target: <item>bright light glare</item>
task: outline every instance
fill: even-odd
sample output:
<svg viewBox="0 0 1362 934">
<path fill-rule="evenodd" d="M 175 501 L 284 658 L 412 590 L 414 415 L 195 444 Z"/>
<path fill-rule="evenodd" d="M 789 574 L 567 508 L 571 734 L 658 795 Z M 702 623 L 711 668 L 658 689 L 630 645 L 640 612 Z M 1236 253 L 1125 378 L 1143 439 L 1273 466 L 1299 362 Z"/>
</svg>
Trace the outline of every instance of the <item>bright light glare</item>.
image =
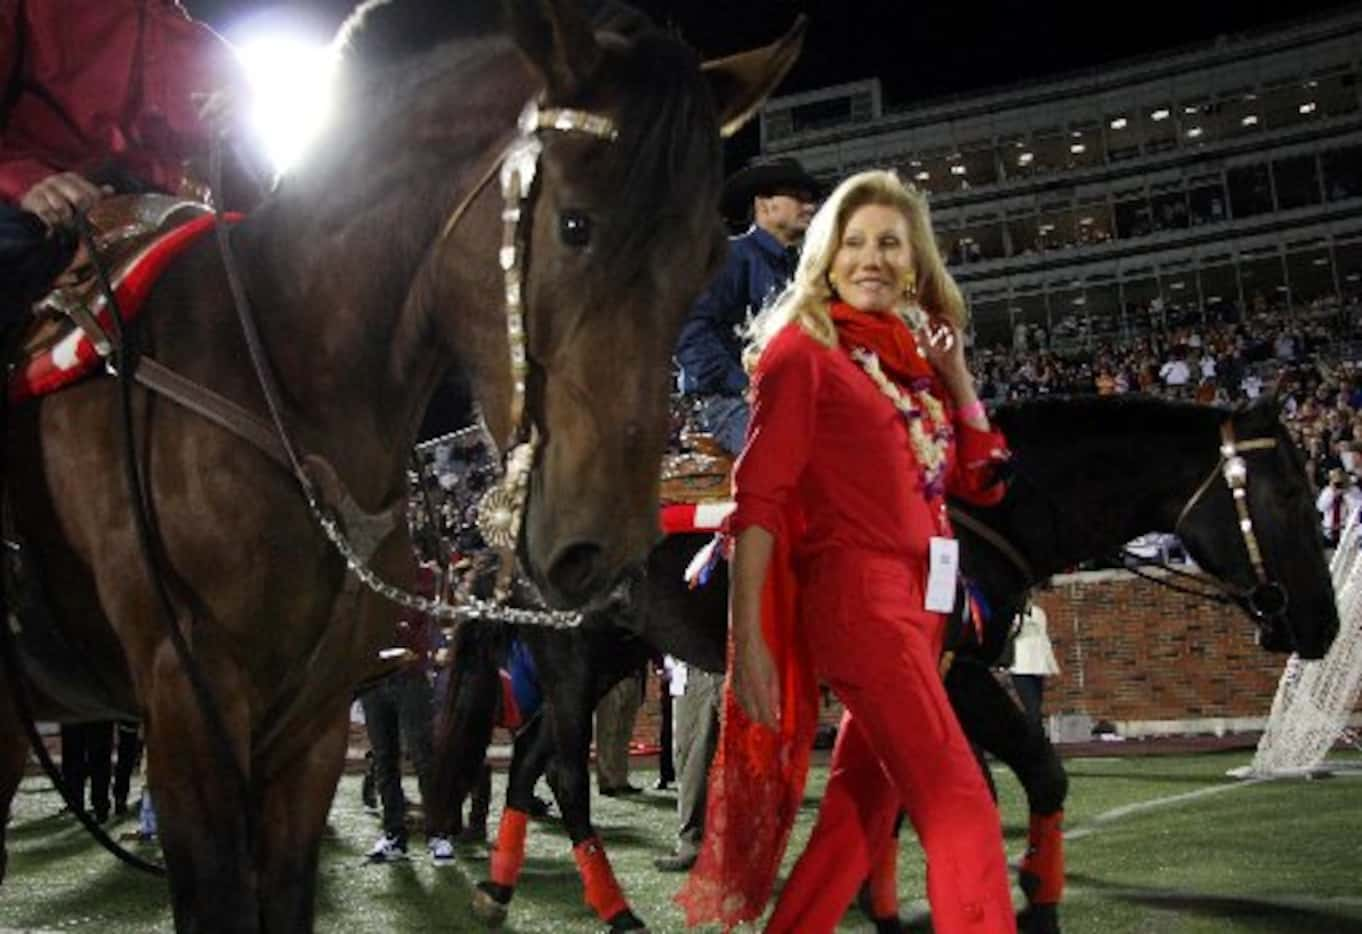
<svg viewBox="0 0 1362 934">
<path fill-rule="evenodd" d="M 270 37 L 253 40 L 237 50 L 251 85 L 253 96 L 251 122 L 277 171 L 282 174 L 296 162 L 328 118 L 331 102 L 331 83 L 335 61 L 331 49 L 326 46 L 286 37 Z"/>
</svg>

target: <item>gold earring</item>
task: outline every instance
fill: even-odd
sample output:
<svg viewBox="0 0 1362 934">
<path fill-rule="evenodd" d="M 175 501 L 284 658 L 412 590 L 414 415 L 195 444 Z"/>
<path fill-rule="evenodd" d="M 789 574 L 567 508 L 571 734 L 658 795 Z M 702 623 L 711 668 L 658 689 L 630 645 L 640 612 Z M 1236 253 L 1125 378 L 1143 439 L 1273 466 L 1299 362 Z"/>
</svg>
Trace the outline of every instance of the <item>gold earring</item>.
<svg viewBox="0 0 1362 934">
<path fill-rule="evenodd" d="M 831 271 L 827 273 L 827 279 L 831 288 L 835 290 L 838 284 L 836 275 Z"/>
<path fill-rule="evenodd" d="M 905 274 L 903 280 L 903 292 L 910 301 L 915 300 L 917 296 L 917 286 L 916 275 L 914 271 L 910 269 Z"/>
</svg>

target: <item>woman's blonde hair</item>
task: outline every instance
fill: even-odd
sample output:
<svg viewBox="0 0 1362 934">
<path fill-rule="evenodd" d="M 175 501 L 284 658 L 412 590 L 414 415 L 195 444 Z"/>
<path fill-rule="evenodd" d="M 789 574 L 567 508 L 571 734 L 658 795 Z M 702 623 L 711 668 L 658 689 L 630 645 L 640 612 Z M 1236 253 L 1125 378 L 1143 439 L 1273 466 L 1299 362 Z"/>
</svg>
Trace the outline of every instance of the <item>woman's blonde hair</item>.
<svg viewBox="0 0 1362 934">
<path fill-rule="evenodd" d="M 838 341 L 828 306 L 835 297 L 828 276 L 849 219 L 858 209 L 871 204 L 896 208 L 907 221 L 912 262 L 916 278 L 917 302 L 930 316 L 943 318 L 962 330 L 967 320 L 964 302 L 958 286 L 946 269 L 931 226 L 930 213 L 925 197 L 913 187 L 906 186 L 893 171 L 873 170 L 847 177 L 818 209 L 805 235 L 802 254 L 793 281 L 752 323 L 745 360 L 750 369 L 770 339 L 787 324 L 794 320 L 817 341 L 832 348 Z"/>
</svg>

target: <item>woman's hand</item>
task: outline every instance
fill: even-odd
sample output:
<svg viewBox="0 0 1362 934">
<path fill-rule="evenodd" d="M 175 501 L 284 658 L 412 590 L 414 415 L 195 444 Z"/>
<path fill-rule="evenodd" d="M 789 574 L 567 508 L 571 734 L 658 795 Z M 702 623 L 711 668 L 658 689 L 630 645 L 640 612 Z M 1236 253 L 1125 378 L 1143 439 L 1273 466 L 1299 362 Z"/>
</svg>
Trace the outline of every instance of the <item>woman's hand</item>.
<svg viewBox="0 0 1362 934">
<path fill-rule="evenodd" d="M 779 722 L 780 692 L 779 678 L 771 654 L 759 633 L 755 638 L 745 639 L 736 645 L 733 672 L 733 688 L 736 698 L 749 718 L 754 722 L 772 729 L 777 728 Z"/>
<path fill-rule="evenodd" d="M 767 530 L 753 525 L 739 533 L 734 549 L 730 572 L 730 624 L 735 647 L 732 677 L 733 690 L 743 709 L 754 722 L 773 728 L 778 724 L 780 689 L 778 675 L 762 630 L 761 613 L 762 591 L 775 540 Z"/>
</svg>

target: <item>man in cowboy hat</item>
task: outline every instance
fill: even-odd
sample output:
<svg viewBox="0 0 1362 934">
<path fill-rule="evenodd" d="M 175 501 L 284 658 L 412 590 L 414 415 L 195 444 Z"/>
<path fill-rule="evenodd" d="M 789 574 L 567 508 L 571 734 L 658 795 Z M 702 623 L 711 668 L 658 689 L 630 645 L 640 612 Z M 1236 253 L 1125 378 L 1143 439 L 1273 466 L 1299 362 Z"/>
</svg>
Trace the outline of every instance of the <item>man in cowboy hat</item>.
<svg viewBox="0 0 1362 934">
<path fill-rule="evenodd" d="M 751 164 L 725 182 L 721 205 L 726 217 L 751 218 L 751 228 L 730 240 L 728 259 L 723 269 L 697 301 L 681 333 L 675 355 L 681 369 L 681 392 L 699 397 L 701 426 L 726 450 L 736 455 L 744 443 L 748 411 L 744 396 L 748 381 L 741 363 L 742 330 L 751 316 L 784 288 L 796 269 L 796 249 L 814 213 L 819 185 L 794 158 L 784 158 Z"/>
<path fill-rule="evenodd" d="M 819 185 L 794 158 L 786 158 L 749 165 L 726 181 L 721 206 L 727 219 L 751 220 L 751 228 L 731 240 L 727 263 L 696 304 L 682 331 L 675 356 L 681 366 L 681 391 L 699 398 L 702 427 L 727 451 L 736 455 L 744 444 L 749 408 L 745 395 L 749 380 L 741 363 L 742 332 L 749 318 L 782 290 L 796 270 L 796 249 L 814 213 Z M 678 792 L 678 830 L 673 852 L 653 861 L 663 871 L 687 871 L 697 859 L 703 832 L 709 766 L 717 747 L 723 675 L 680 663 L 672 672 L 673 733 Z"/>
</svg>

